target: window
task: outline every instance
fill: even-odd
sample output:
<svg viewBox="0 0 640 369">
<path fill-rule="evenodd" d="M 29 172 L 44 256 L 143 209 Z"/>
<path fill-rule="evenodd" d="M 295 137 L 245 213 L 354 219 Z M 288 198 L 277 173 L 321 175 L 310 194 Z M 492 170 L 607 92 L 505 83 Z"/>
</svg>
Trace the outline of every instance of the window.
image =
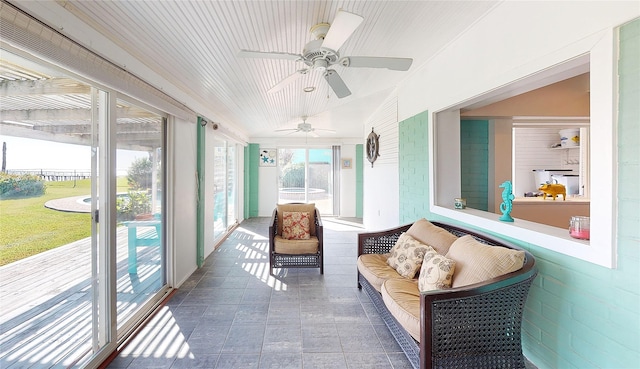
<svg viewBox="0 0 640 369">
<path fill-rule="evenodd" d="M 614 144 L 615 96 L 614 49 L 613 45 L 614 37 L 604 37 L 588 50 L 563 63 L 552 65 L 536 74 L 520 79 L 486 94 L 433 113 L 430 137 L 433 161 L 431 179 L 431 209 L 433 213 L 459 220 L 484 229 L 521 240 L 606 267 L 615 267 L 614 211 L 615 203 L 614 178 Z M 590 193 L 599 195 L 591 197 L 590 209 L 591 223 L 598 226 L 591 229 L 591 242 L 572 239 L 568 234 L 568 229 L 549 226 L 533 222 L 521 221 L 514 223 L 505 223 L 498 220 L 499 216 L 494 213 L 475 209 L 461 211 L 453 209 L 453 199 L 461 195 L 461 176 L 460 131 L 461 109 L 491 99 L 495 101 L 543 86 L 584 72 L 588 64 L 590 72 L 590 146 L 594 151 L 597 143 L 597 152 L 593 152 L 588 169 L 590 176 Z"/>
</svg>

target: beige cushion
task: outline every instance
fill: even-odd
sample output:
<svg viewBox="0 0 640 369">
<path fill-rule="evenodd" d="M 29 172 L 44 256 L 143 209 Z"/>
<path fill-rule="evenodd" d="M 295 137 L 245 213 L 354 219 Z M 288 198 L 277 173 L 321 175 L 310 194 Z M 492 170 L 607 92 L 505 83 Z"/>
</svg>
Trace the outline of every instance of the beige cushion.
<svg viewBox="0 0 640 369">
<path fill-rule="evenodd" d="M 421 292 L 446 289 L 451 287 L 455 268 L 455 261 L 439 254 L 434 250 L 432 249 L 425 254 L 418 280 L 418 287 Z"/>
<path fill-rule="evenodd" d="M 296 255 L 305 254 L 314 254 L 318 252 L 319 241 L 317 237 L 310 237 L 310 239 L 304 240 L 291 240 L 285 239 L 278 235 L 276 235 L 274 239 L 274 249 L 276 253 L 283 254 L 292 254 Z"/>
<path fill-rule="evenodd" d="M 432 248 L 415 239 L 406 233 L 401 234 L 396 243 L 391 249 L 389 257 L 386 262 L 402 276 L 410 279 L 414 278 L 421 266 L 425 253 Z"/>
<path fill-rule="evenodd" d="M 424 218 L 415 222 L 407 231 L 410 236 L 419 241 L 434 248 L 439 253 L 442 255 L 446 255 L 451 245 L 459 238 L 442 228 L 433 224 Z"/>
<path fill-rule="evenodd" d="M 309 217 L 310 217 L 308 212 L 293 212 L 283 211 L 283 227 L 282 238 L 288 239 L 305 240 L 310 238 L 310 230 Z"/>
<path fill-rule="evenodd" d="M 310 216 L 309 218 L 310 228 L 310 236 L 316 236 L 315 219 L 315 203 L 310 203 L 308 204 L 277 204 L 278 227 L 277 234 L 282 236 L 283 224 L 283 215 L 285 211 L 290 212 L 308 212 Z"/>
<path fill-rule="evenodd" d="M 455 271 L 452 286 L 454 288 L 484 281 L 502 275 L 519 270 L 524 265 L 524 251 L 520 250 L 515 250 L 503 247 L 486 245 L 476 241 L 472 236 L 468 235 L 459 238 L 451 247 L 446 257 L 455 260 Z"/>
<path fill-rule="evenodd" d="M 416 280 L 410 280 L 402 278 L 386 280 L 381 289 L 381 294 L 384 302 L 387 308 L 392 315 L 398 322 L 412 337 L 418 341 L 420 340 L 420 294 Z"/>
<path fill-rule="evenodd" d="M 388 279 L 401 278 L 395 269 L 388 265 L 387 260 L 390 254 L 361 254 L 357 260 L 357 266 L 358 270 L 367 281 L 379 292 L 380 292 L 382 284 Z"/>
</svg>

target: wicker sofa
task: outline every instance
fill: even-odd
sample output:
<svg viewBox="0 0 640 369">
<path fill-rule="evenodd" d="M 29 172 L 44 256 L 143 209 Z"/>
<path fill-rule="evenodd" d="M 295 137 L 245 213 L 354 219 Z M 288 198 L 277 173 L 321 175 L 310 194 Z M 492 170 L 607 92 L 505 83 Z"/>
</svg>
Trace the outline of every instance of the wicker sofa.
<svg viewBox="0 0 640 369">
<path fill-rule="evenodd" d="M 414 367 L 423 369 L 440 368 L 525 368 L 525 363 L 521 343 L 521 326 L 523 310 L 530 286 L 537 274 L 534 257 L 529 253 L 510 244 L 482 234 L 451 225 L 423 220 L 415 222 L 426 222 L 459 238 L 468 235 L 481 244 L 517 250 L 520 256 L 524 252 L 524 259 L 520 269 L 506 274 L 468 285 L 425 292 L 419 292 L 417 283 L 389 272 L 384 265 L 375 266 L 373 273 L 361 264 L 361 255 L 369 254 L 368 258 L 385 260 L 401 235 L 409 231 L 413 223 L 380 232 L 362 233 L 358 235 L 358 286 L 367 292 L 384 321 Z M 403 286 L 400 291 L 394 291 L 398 286 Z"/>
</svg>

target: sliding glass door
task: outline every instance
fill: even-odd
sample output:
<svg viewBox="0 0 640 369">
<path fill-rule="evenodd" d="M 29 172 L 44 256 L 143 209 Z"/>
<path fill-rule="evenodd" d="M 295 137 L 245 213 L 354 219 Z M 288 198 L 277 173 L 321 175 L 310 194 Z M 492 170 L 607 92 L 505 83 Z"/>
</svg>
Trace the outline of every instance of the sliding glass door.
<svg viewBox="0 0 640 369">
<path fill-rule="evenodd" d="M 217 241 L 226 234 L 229 228 L 235 224 L 237 220 L 235 207 L 236 187 L 236 152 L 234 144 L 228 141 L 221 139 L 214 139 L 213 159 L 214 163 L 214 231 L 214 239 Z"/>
<path fill-rule="evenodd" d="M 117 263 L 117 320 L 119 329 L 136 322 L 131 319 L 166 283 L 165 270 L 165 252 L 163 232 L 164 196 L 164 149 L 165 119 L 158 114 L 131 103 L 123 99 L 117 99 L 116 175 Z"/>
<path fill-rule="evenodd" d="M 321 214 L 334 215 L 333 196 L 333 189 L 334 178 L 332 152 L 332 148 L 320 148 L 304 149 L 278 149 L 278 203 L 298 202 L 315 203 Z"/>
<path fill-rule="evenodd" d="M 2 169 L 0 176 L 0 336 L 0 367 L 24 367 L 43 368 L 83 366 L 95 359 L 104 359 L 107 351 L 115 349 L 117 342 L 161 296 L 160 292 L 167 288 L 164 232 L 165 116 L 119 97 L 117 92 L 101 90 L 71 74 L 32 58 L 25 58 L 2 48 L 0 52 L 0 117 L 0 141 L 3 145 Z"/>
</svg>

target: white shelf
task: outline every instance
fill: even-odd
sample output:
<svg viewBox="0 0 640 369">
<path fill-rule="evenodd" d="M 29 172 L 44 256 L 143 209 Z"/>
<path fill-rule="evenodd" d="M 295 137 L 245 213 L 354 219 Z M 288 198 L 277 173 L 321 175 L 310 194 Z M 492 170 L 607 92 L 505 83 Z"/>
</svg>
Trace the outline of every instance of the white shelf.
<svg viewBox="0 0 640 369">
<path fill-rule="evenodd" d="M 558 147 L 548 148 L 551 150 L 565 150 L 574 149 L 578 149 L 581 147 L 579 146 L 572 146 L 570 147 Z"/>
</svg>

